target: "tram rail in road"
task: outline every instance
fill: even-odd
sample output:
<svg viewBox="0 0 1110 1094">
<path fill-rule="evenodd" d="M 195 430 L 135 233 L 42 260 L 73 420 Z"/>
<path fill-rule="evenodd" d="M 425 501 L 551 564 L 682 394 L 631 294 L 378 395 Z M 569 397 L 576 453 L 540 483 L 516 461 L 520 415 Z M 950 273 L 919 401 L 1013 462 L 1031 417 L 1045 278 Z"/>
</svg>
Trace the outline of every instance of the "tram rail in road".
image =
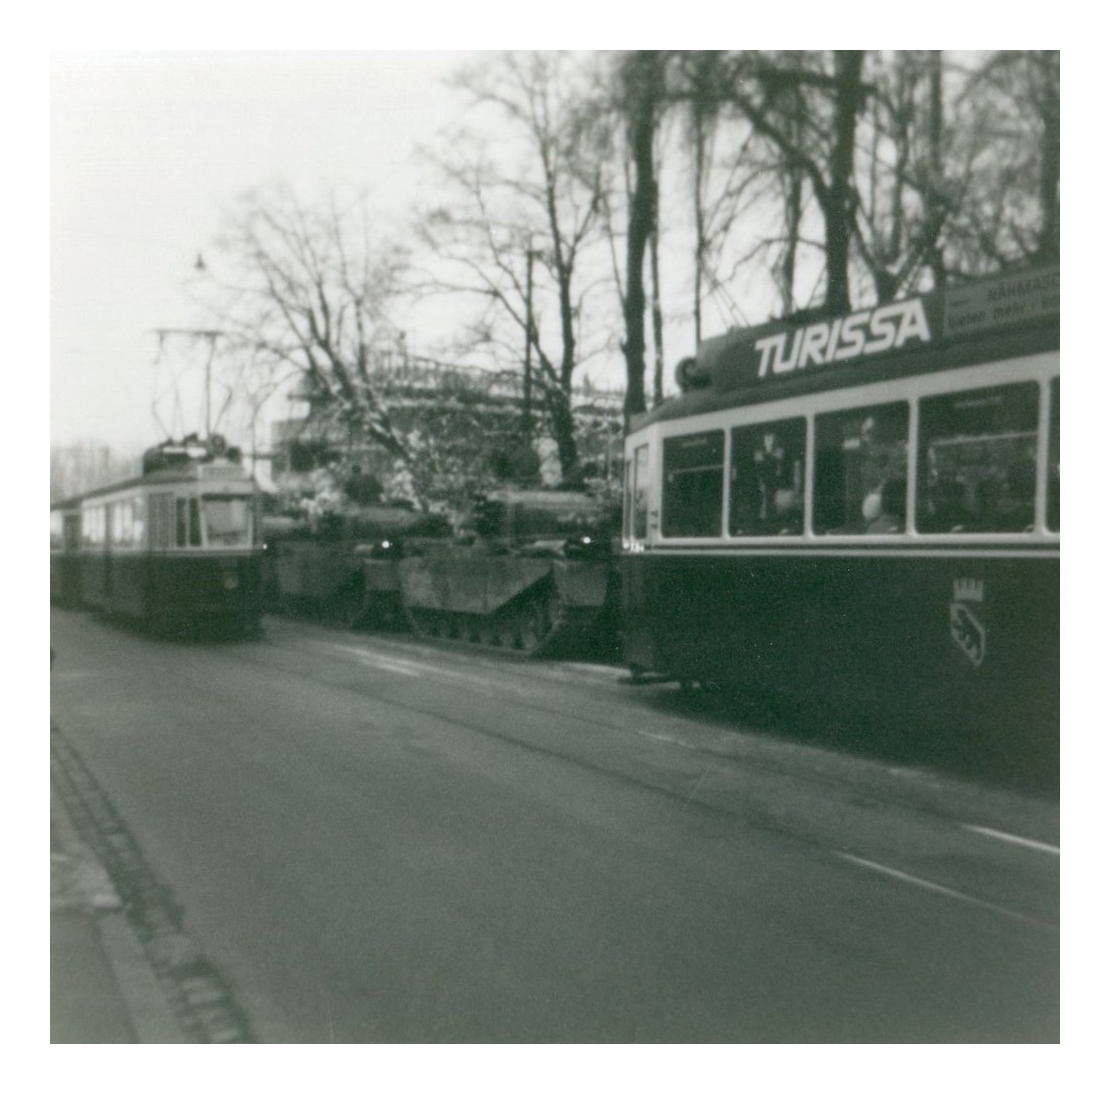
<svg viewBox="0 0 1110 1094">
<path fill-rule="evenodd" d="M 54 718 L 184 916 L 184 928 L 225 979 L 259 1040 L 851 1040 L 1050 1040 L 1057 1034 L 1059 811 L 1052 802 L 762 734 L 682 705 L 670 689 L 628 688 L 617 670 L 502 658 L 483 650 L 422 644 L 405 637 L 342 633 L 286 619 L 267 620 L 261 642 L 193 644 L 152 639 L 81 614 L 55 613 Z"/>
</svg>

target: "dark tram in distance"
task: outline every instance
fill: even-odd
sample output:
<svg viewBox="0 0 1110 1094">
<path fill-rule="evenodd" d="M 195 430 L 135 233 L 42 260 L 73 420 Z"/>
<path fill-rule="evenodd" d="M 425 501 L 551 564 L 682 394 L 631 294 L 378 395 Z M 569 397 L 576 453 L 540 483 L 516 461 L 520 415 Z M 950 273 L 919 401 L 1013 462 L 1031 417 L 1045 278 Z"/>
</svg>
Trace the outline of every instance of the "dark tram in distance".
<svg viewBox="0 0 1110 1094">
<path fill-rule="evenodd" d="M 51 505 L 51 599 L 63 605 L 95 608 L 181 632 L 208 625 L 226 625 L 249 635 L 257 631 L 262 613 L 259 493 L 238 452 L 217 436 L 203 442 L 194 436 L 179 443 L 168 442 L 144 453 L 142 475 Z"/>
<path fill-rule="evenodd" d="M 709 683 L 788 695 L 924 747 L 967 747 L 1016 766 L 1059 763 L 1059 268 L 1044 267 L 965 284 L 840 317 L 772 323 L 707 340 L 679 369 L 681 395 L 632 421 L 626 439 L 622 558 L 624 657 L 634 673 L 657 673 L 686 684 Z"/>
</svg>

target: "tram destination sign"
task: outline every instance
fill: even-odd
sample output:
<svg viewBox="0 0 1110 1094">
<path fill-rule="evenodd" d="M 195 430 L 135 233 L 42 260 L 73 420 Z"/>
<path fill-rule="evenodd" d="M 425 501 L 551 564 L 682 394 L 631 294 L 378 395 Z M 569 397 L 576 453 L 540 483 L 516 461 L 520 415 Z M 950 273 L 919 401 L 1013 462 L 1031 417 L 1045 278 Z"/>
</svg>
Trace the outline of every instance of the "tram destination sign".
<svg viewBox="0 0 1110 1094">
<path fill-rule="evenodd" d="M 684 388 L 703 386 L 709 381 L 718 392 L 758 386 L 784 378 L 1000 331 L 1015 326 L 1057 320 L 1060 311 L 1059 267 L 1053 267 L 953 286 L 939 292 L 881 305 L 842 317 L 814 321 L 804 325 L 776 322 L 745 331 L 734 331 L 702 343 L 696 362 L 690 362 L 680 380 Z"/>
</svg>

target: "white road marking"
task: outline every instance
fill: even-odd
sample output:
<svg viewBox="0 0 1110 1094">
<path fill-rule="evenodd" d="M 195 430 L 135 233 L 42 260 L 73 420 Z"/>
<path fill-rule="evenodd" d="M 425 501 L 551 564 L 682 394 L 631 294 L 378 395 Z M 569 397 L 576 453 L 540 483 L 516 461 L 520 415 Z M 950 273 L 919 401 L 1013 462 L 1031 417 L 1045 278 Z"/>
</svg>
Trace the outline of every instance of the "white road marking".
<svg viewBox="0 0 1110 1094">
<path fill-rule="evenodd" d="M 1031 925 L 1057 930 L 1053 925 L 944 886 L 850 854 L 846 852 L 834 851 L 834 855 L 852 863 L 896 879 L 986 910 L 992 911 L 1014 920 Z"/>
<path fill-rule="evenodd" d="M 1060 856 L 1060 847 L 1003 832 L 989 828 L 970 824 L 961 824 L 963 828 L 976 833 L 1054 855 Z"/>
<path fill-rule="evenodd" d="M 637 736 L 651 740 L 661 742 L 695 751 L 701 751 L 700 746 L 669 735 L 654 733 L 645 730 L 633 729 L 631 732 Z"/>
<path fill-rule="evenodd" d="M 370 666 L 410 676 L 436 677 L 487 694 L 491 689 L 509 693 L 525 698 L 534 696 L 534 689 L 502 679 L 494 679 L 451 669 L 425 661 L 415 661 L 392 657 L 361 647 L 328 642 L 323 644 L 329 648 L 355 656 Z"/>
<path fill-rule="evenodd" d="M 408 676 L 420 676 L 420 669 L 409 662 L 401 661 L 380 655 L 361 647 L 346 646 L 333 643 L 327 643 L 330 647 L 344 653 L 353 655 L 374 667 Z"/>
</svg>

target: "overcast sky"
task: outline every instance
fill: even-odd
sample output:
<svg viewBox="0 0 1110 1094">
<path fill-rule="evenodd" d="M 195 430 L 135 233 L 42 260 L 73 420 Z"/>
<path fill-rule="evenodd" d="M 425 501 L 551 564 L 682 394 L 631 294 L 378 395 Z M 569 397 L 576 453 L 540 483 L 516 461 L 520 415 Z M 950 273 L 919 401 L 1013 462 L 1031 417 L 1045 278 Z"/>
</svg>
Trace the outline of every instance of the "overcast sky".
<svg viewBox="0 0 1110 1094">
<path fill-rule="evenodd" d="M 466 109 L 462 100 L 443 86 L 443 79 L 468 56 L 461 53 L 209 53 L 53 54 L 51 90 L 51 437 L 59 443 L 92 436 L 129 451 L 160 440 L 163 435 L 152 413 L 158 343 L 151 330 L 196 325 L 185 290 L 197 257 L 218 233 L 222 211 L 247 188 L 284 180 L 309 200 L 334 188 L 367 187 L 372 205 L 400 219 L 416 194 L 422 176 L 411 155 L 417 143 L 429 143 Z M 164 359 L 157 371 L 163 382 L 178 362 Z"/>
</svg>

